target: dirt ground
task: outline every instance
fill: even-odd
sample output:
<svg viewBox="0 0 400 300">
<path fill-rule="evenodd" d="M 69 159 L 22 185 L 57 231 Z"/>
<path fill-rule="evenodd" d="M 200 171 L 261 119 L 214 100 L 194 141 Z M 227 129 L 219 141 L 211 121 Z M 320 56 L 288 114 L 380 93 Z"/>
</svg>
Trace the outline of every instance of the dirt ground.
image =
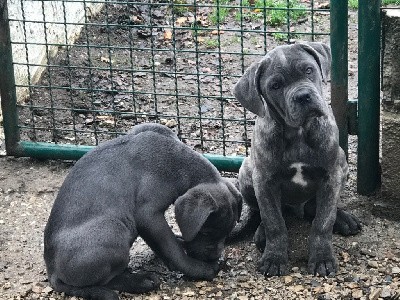
<svg viewBox="0 0 400 300">
<path fill-rule="evenodd" d="M 334 247 L 339 263 L 339 270 L 335 277 L 327 278 L 318 278 L 306 274 L 307 254 L 307 236 L 309 224 L 291 215 L 286 216 L 290 235 L 290 264 L 293 271 L 287 276 L 266 279 L 256 271 L 256 265 L 260 255 L 251 240 L 228 246 L 225 251 L 222 270 L 212 282 L 197 282 L 187 281 L 181 274 L 169 271 L 142 241 L 137 241 L 132 249 L 131 256 L 131 267 L 133 271 L 145 270 L 158 273 L 163 281 L 160 291 L 142 295 L 121 294 L 121 299 L 394 299 L 394 295 L 400 292 L 400 229 L 399 214 L 385 212 L 382 208 L 384 204 L 378 197 L 361 197 L 355 193 L 355 166 L 352 162 L 350 180 L 343 197 L 343 205 L 362 220 L 363 229 L 360 234 L 350 237 L 334 236 Z M 0 227 L 1 231 L 0 244 L 0 299 L 71 299 L 55 292 L 48 285 L 42 254 L 43 248 L 43 232 L 53 201 L 60 186 L 72 163 L 57 161 L 39 161 L 27 158 L 15 158 L 1 156 L 0 161 Z"/>
<path fill-rule="evenodd" d="M 143 270 L 156 272 L 163 282 L 160 290 L 142 295 L 121 294 L 121 299 L 236 299 L 241 300 L 252 299 L 397 299 L 395 295 L 400 295 L 400 210 L 396 210 L 378 195 L 364 198 L 356 193 L 356 137 L 350 137 L 349 161 L 351 174 L 345 191 L 342 197 L 342 205 L 362 220 L 363 229 L 360 234 L 350 237 L 334 236 L 334 247 L 339 263 L 339 270 L 335 277 L 323 278 L 308 276 L 305 269 L 307 262 L 307 234 L 311 225 L 291 215 L 286 215 L 290 238 L 290 262 L 292 273 L 283 277 L 265 278 L 257 272 L 256 267 L 260 255 L 251 239 L 226 247 L 220 274 L 211 282 L 197 282 L 189 281 L 181 274 L 169 271 L 164 265 L 140 239 L 132 247 L 130 268 L 134 271 Z M 75 299 L 55 292 L 48 285 L 43 259 L 43 232 L 53 201 L 62 182 L 73 162 L 53 161 L 39 161 L 28 158 L 14 158 L 1 155 L 0 163 L 0 299 Z M 357 30 L 356 15 L 353 11 L 350 15 L 349 98 L 357 98 L 357 47 Z M 92 116 L 81 112 L 75 116 L 59 117 L 60 125 L 70 124 L 73 117 L 82 131 L 93 127 Z M 75 137 L 66 131 L 56 135 L 44 131 L 40 137 L 51 140 L 55 137 L 62 142 L 77 138 L 79 143 L 95 142 L 90 133 Z M 131 125 L 132 120 L 120 118 L 115 124 L 120 130 Z M 31 123 L 31 113 L 21 111 L 21 122 L 27 125 Z M 234 102 L 226 102 L 226 113 L 236 114 L 237 107 Z M 181 134 L 189 138 L 199 129 L 190 127 Z M 44 109 L 34 113 L 39 125 L 43 121 Z M 36 101 L 43 105 L 47 102 L 46 95 L 38 93 Z M 211 151 L 219 147 L 219 143 L 210 144 L 203 149 Z M 134 110 L 126 100 L 122 106 L 125 112 Z M 109 128 L 105 119 L 101 119 L 98 125 L 105 130 Z M 227 154 L 239 153 L 238 148 L 227 147 Z M 210 114 L 218 108 L 211 109 L 214 104 L 210 101 L 203 104 L 209 108 Z M 212 81 L 204 91 L 212 95 Z M 145 84 L 143 74 L 139 74 L 137 82 Z M 101 99 L 99 104 L 103 109 L 108 100 Z M 219 128 L 210 123 L 207 128 L 217 128 L 215 135 L 219 134 Z M 190 109 L 189 104 L 182 104 L 182 111 Z M 229 88 L 233 83 L 226 81 L 223 88 Z M 143 109 L 148 109 L 148 103 L 143 99 Z M 99 140 L 109 137 L 110 133 L 106 132 Z M 194 78 L 183 78 L 183 84 L 190 81 Z M 164 84 L 169 85 L 168 78 L 162 78 Z M 196 148 L 196 140 L 188 143 Z M 61 95 L 61 99 L 68 99 L 69 95 Z M 163 103 L 167 109 L 169 99 Z M 99 85 L 105 82 L 98 77 Z M 210 139 L 214 132 L 209 129 Z M 231 135 L 237 134 L 233 127 Z M 173 222 L 172 216 L 168 213 L 168 218 Z M 84 78 L 87 74 L 76 74 Z M 28 131 L 25 137 L 32 137 Z M 148 117 L 140 121 L 150 121 Z M 0 145 L 2 136 L 0 132 Z"/>
</svg>

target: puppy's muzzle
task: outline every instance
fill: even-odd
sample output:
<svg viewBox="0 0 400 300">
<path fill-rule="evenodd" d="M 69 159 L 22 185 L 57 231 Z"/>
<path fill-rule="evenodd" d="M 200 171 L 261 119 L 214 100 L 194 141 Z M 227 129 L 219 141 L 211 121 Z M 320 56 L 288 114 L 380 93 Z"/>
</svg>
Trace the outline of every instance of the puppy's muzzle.
<svg viewBox="0 0 400 300">
<path fill-rule="evenodd" d="M 312 100 L 312 98 L 311 94 L 308 90 L 304 89 L 301 90 L 294 94 L 293 99 L 293 101 L 301 105 L 305 105 L 309 104 Z"/>
</svg>

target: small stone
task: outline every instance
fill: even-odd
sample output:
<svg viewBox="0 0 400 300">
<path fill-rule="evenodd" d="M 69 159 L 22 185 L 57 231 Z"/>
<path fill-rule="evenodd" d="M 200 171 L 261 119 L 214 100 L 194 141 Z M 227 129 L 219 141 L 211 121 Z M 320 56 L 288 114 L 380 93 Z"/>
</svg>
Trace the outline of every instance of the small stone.
<svg viewBox="0 0 400 300">
<path fill-rule="evenodd" d="M 386 288 L 383 288 L 380 294 L 380 297 L 383 298 L 387 298 L 391 296 L 391 289 L 388 287 L 384 287 Z"/>
<path fill-rule="evenodd" d="M 157 295 L 151 295 L 149 296 L 148 296 L 144 299 L 149 300 L 161 300 L 161 296 Z"/>
<path fill-rule="evenodd" d="M 363 248 L 361 250 L 360 248 L 360 253 L 367 256 L 374 257 L 377 255 L 370 250 Z"/>
<path fill-rule="evenodd" d="M 348 283 L 345 285 L 351 289 L 354 289 L 358 287 L 359 285 L 355 282 L 349 282 L 351 283 Z"/>
<path fill-rule="evenodd" d="M 297 272 L 299 272 L 299 268 L 298 267 L 294 267 L 293 266 L 292 271 L 296 273 Z"/>
<path fill-rule="evenodd" d="M 296 273 L 292 274 L 293 276 L 294 277 L 301 279 L 303 276 L 302 277 L 301 273 Z"/>
<path fill-rule="evenodd" d="M 304 290 L 304 286 L 300 285 L 296 285 L 291 289 L 295 292 L 299 292 L 303 290 Z"/>
<path fill-rule="evenodd" d="M 350 256 L 349 253 L 343 251 L 343 252 L 340 253 L 341 257 L 342 257 L 344 262 L 348 262 L 350 260 Z"/>
<path fill-rule="evenodd" d="M 9 289 L 11 288 L 11 283 L 9 282 L 5 282 L 3 285 L 3 289 L 6 289 L 4 290 Z"/>
<path fill-rule="evenodd" d="M 48 295 L 49 294 L 54 290 L 49 286 L 45 287 L 42 291 L 42 293 L 44 293 Z"/>
<path fill-rule="evenodd" d="M 392 282 L 393 279 L 392 276 L 388 275 L 389 276 L 386 276 L 384 280 L 389 283 Z"/>
<path fill-rule="evenodd" d="M 176 120 L 175 119 L 171 119 L 169 120 L 165 123 L 165 127 L 166 126 L 170 128 L 172 128 L 176 126 L 177 124 Z"/>
<path fill-rule="evenodd" d="M 191 297 L 195 296 L 195 292 L 193 291 L 185 291 L 187 292 L 183 292 L 182 295 L 184 296 Z"/>
<path fill-rule="evenodd" d="M 284 283 L 287 284 L 291 283 L 293 281 L 293 277 L 289 276 L 285 276 L 284 279 Z"/>
<path fill-rule="evenodd" d="M 377 300 L 379 297 L 381 293 L 381 288 L 378 288 L 372 291 L 371 292 L 368 299 L 371 300 Z"/>
<path fill-rule="evenodd" d="M 392 268 L 392 274 L 400 274 L 400 267 L 396 267 L 398 266 Z"/>
<path fill-rule="evenodd" d="M 355 299 L 360 299 L 363 295 L 363 291 L 361 290 L 354 290 L 352 293 L 352 297 Z"/>
<path fill-rule="evenodd" d="M 368 261 L 368 266 L 372 267 L 373 268 L 378 268 L 379 266 L 377 261 Z"/>
<path fill-rule="evenodd" d="M 37 284 L 35 284 L 32 288 L 32 292 L 37 294 L 41 294 L 43 290 L 43 287 Z"/>
<path fill-rule="evenodd" d="M 321 283 L 314 279 L 312 279 L 311 282 L 310 281 L 312 287 L 320 287 L 321 285 Z"/>
</svg>

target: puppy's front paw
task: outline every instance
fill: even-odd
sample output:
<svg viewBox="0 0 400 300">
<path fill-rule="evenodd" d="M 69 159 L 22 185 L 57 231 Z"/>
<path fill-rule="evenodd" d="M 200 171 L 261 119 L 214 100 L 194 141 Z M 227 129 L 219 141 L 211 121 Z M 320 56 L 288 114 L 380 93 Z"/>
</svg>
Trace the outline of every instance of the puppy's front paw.
<svg viewBox="0 0 400 300">
<path fill-rule="evenodd" d="M 310 257 L 308 264 L 308 272 L 316 276 L 324 276 L 333 275 L 336 273 L 337 269 L 337 263 L 335 258 L 332 253 L 323 255 L 322 253 L 315 253 L 318 251 L 312 251 L 314 252 Z"/>
<path fill-rule="evenodd" d="M 217 274 L 219 270 L 219 267 L 218 262 L 213 263 L 209 263 L 200 261 L 198 261 L 195 265 L 189 268 L 188 269 L 184 274 L 190 278 L 194 280 L 206 280 L 211 281 Z"/>
<path fill-rule="evenodd" d="M 266 254 L 265 251 L 262 257 L 259 262 L 259 265 L 258 270 L 264 275 L 268 277 L 275 276 L 279 276 L 288 274 L 288 260 L 287 255 L 275 254 L 270 253 Z"/>
<path fill-rule="evenodd" d="M 106 286 L 112 289 L 124 292 L 131 293 L 143 293 L 151 291 L 158 289 L 161 283 L 159 277 L 155 274 L 148 272 L 135 273 L 131 273 L 126 269 L 122 274 L 118 275 L 111 280 Z"/>
<path fill-rule="evenodd" d="M 334 225 L 333 230 L 334 233 L 338 233 L 344 236 L 354 235 L 360 232 L 362 228 L 360 221 L 353 215 L 347 212 L 342 209 L 338 209 L 337 212 L 336 220 Z"/>
<path fill-rule="evenodd" d="M 139 292 L 142 293 L 147 292 L 159 289 L 161 282 L 160 278 L 155 274 L 148 272 L 146 272 L 141 274 L 142 276 L 140 284 L 141 291 Z"/>
</svg>

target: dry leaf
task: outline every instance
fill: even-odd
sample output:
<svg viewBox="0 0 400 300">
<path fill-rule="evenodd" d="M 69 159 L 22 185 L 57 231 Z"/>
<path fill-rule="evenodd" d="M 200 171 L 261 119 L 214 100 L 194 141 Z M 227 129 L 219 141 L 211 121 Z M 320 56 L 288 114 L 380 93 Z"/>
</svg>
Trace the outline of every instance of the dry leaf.
<svg viewBox="0 0 400 300">
<path fill-rule="evenodd" d="M 172 38 L 172 31 L 170 30 L 165 30 L 164 33 L 164 39 L 167 40 L 171 40 Z"/>
<path fill-rule="evenodd" d="M 214 30 L 210 32 L 212 33 L 210 34 L 215 35 L 222 34 L 225 32 L 221 30 L 217 31 L 219 30 Z"/>
<path fill-rule="evenodd" d="M 181 26 L 188 20 L 187 17 L 180 17 L 176 19 L 175 24 L 179 26 Z"/>
<path fill-rule="evenodd" d="M 111 62 L 112 64 L 112 60 L 111 60 L 107 57 L 103 57 L 103 56 L 99 59 L 102 61 L 100 62 L 109 63 Z"/>
</svg>

